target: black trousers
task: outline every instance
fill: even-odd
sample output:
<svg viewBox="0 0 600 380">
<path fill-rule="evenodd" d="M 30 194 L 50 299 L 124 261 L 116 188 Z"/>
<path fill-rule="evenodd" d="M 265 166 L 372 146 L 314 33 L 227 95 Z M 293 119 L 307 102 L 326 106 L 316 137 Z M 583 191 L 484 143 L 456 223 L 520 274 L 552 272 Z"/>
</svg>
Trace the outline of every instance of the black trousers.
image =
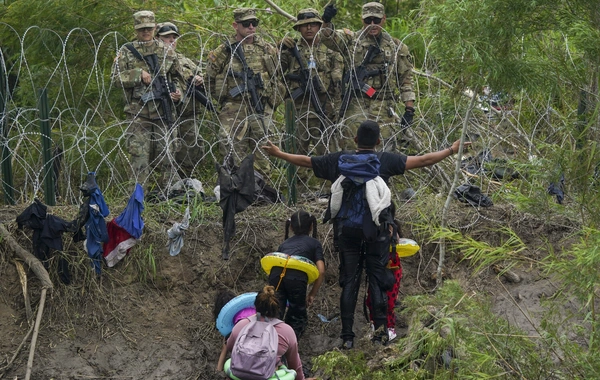
<svg viewBox="0 0 600 380">
<path fill-rule="evenodd" d="M 342 289 L 340 300 L 340 306 L 342 326 L 341 338 L 346 341 L 355 337 L 353 330 L 354 316 L 364 265 L 367 274 L 373 308 L 373 321 L 376 329 L 382 326 L 386 327 L 387 315 L 387 290 L 391 289 L 394 283 L 394 276 L 387 266 L 389 258 L 390 237 L 386 233 L 375 241 L 370 242 L 365 240 L 361 229 L 342 228 L 338 237 L 340 261 L 339 276 L 339 282 Z"/>
<path fill-rule="evenodd" d="M 302 273 L 287 273 L 279 284 L 281 270 L 276 270 L 274 267 L 269 278 L 269 284 L 275 287 L 280 284 L 276 294 L 280 307 L 280 319 L 292 327 L 295 333 L 297 339 L 299 339 L 306 329 L 308 322 L 307 307 L 306 303 L 307 283 L 308 282 L 306 274 Z M 288 269 L 287 272 L 300 272 Z"/>
</svg>

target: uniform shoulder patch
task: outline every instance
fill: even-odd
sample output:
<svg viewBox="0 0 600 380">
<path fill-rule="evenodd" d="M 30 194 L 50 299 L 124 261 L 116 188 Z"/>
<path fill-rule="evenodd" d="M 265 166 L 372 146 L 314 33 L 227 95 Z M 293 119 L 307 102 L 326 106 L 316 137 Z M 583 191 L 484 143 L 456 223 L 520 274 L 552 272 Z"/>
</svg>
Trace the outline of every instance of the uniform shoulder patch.
<svg viewBox="0 0 600 380">
<path fill-rule="evenodd" d="M 216 52 L 213 51 L 209 52 L 208 56 L 208 60 L 212 61 L 210 62 L 215 62 L 217 58 L 215 53 Z"/>
<path fill-rule="evenodd" d="M 353 35 L 353 31 L 349 29 L 345 28 L 344 27 L 343 32 L 348 35 Z"/>
</svg>

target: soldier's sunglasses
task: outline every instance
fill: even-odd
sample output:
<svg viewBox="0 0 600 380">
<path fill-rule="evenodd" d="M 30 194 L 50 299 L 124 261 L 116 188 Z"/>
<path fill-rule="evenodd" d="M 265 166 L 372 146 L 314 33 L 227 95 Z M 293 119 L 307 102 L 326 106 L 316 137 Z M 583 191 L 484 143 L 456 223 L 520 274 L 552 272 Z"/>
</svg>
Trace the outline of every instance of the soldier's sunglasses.
<svg viewBox="0 0 600 380">
<path fill-rule="evenodd" d="M 172 26 L 168 25 L 165 25 L 160 28 L 157 33 L 158 34 L 169 32 L 174 32 L 179 35 L 179 33 L 177 27 Z"/>
<path fill-rule="evenodd" d="M 252 25 L 253 27 L 257 27 L 259 24 L 259 20 L 257 19 L 253 19 L 255 20 L 249 20 L 241 21 L 240 24 L 245 28 L 251 27 L 249 26 Z"/>
<path fill-rule="evenodd" d="M 377 25 L 381 23 L 382 19 L 383 18 L 373 17 L 368 17 L 364 19 L 363 18 L 364 23 L 369 25 L 372 23 L 377 24 Z"/>
<path fill-rule="evenodd" d="M 318 18 L 320 16 L 314 13 L 310 12 L 311 13 L 302 13 L 298 14 L 297 18 L 298 20 L 302 20 L 314 18 Z"/>
</svg>

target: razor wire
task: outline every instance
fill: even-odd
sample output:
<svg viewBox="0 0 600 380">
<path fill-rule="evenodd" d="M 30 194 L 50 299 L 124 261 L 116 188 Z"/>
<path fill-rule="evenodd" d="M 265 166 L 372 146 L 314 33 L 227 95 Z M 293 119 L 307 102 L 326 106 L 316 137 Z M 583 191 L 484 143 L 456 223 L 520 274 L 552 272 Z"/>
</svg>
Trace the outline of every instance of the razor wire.
<svg viewBox="0 0 600 380">
<path fill-rule="evenodd" d="M 130 194 L 137 179 L 125 148 L 124 136 L 130 124 L 123 111 L 125 97 L 122 89 L 111 82 L 111 71 L 114 59 L 127 39 L 115 31 L 96 38 L 84 28 L 72 29 L 64 38 L 53 31 L 32 26 L 20 35 L 8 25 L 2 24 L 20 43 L 20 51 L 0 52 L 2 64 L 5 111 L 1 116 L 3 145 L 9 154 L 13 171 L 15 199 L 17 203 L 30 203 L 43 192 L 44 170 L 40 145 L 40 120 L 36 107 L 38 89 L 48 89 L 53 148 L 54 173 L 59 202 L 76 205 L 79 201 L 79 187 L 89 171 L 96 172 L 98 182 L 106 195 L 124 198 Z M 499 147 L 511 155 L 518 151 L 536 154 L 532 141 L 538 137 L 542 128 L 551 125 L 554 129 L 560 119 L 548 107 L 524 96 L 519 107 L 511 110 L 490 110 L 490 104 L 481 101 L 474 117 L 469 122 L 469 138 L 483 148 L 494 150 Z M 442 149 L 453 141 L 450 136 L 458 136 L 467 102 L 456 97 L 454 103 L 448 101 L 450 90 L 431 78 L 430 67 L 417 67 L 414 72 L 428 75 L 414 75 L 416 117 L 411 128 L 419 142 L 419 146 L 409 145 L 406 152 L 410 154 L 421 154 Z M 173 125 L 192 124 L 195 132 L 191 142 L 172 137 L 163 121 L 156 121 L 165 132 L 160 145 L 167 147 L 155 159 L 168 161 L 170 168 L 169 186 L 181 178 L 181 165 L 171 147 L 176 143 L 185 144 L 184 149 L 198 149 L 202 154 L 194 165 L 192 176 L 198 177 L 208 192 L 218 183 L 214 163 L 223 163 L 232 150 L 232 145 L 216 115 L 202 107 L 196 107 L 190 115 L 178 115 Z M 285 166 L 259 149 L 268 139 L 277 145 L 292 139 L 299 143 L 298 133 L 289 134 L 285 131 L 282 104 L 275 111 L 268 132 L 252 145 L 258 147 L 255 152 L 268 160 L 273 170 L 265 181 L 281 193 L 285 193 L 288 185 L 283 174 Z M 178 40 L 178 50 L 185 49 L 186 55 L 199 65 L 200 74 L 204 74 L 207 53 L 223 42 L 225 36 L 218 32 L 205 33 L 185 33 Z M 346 123 L 353 115 L 345 115 L 337 120 L 323 120 L 324 128 L 318 133 L 308 130 L 309 135 L 318 142 L 309 147 L 309 155 L 316 154 L 316 145 L 321 144 L 327 152 L 337 150 L 340 140 L 351 139 Z M 304 198 L 328 192 L 328 185 L 312 177 L 310 170 L 308 175 L 300 178 L 296 185 Z M 417 193 L 437 184 L 432 177 L 416 171 L 400 180 L 400 187 L 412 187 Z M 301 109 L 311 109 L 296 115 L 296 129 L 304 128 L 310 118 L 319 118 L 310 105 L 310 98 L 300 97 Z M 519 111 L 524 107 L 542 110 L 533 128 L 520 124 Z M 404 137 L 398 122 L 381 126 L 394 129 L 393 137 L 398 140 Z M 291 84 L 286 79 L 279 65 L 275 74 L 289 93 Z M 279 47 L 275 39 L 266 34 L 260 34 L 267 42 Z M 402 116 L 402 103 L 398 102 L 393 112 Z M 247 116 L 236 121 L 239 128 L 247 124 Z M 351 62 L 347 70 L 354 70 L 361 62 Z M 287 94 L 277 93 L 277 99 L 282 103 Z M 479 181 L 490 179 L 488 174 L 480 173 Z M 363 109 L 364 115 L 375 111 Z M 449 164 L 444 170 L 452 170 Z"/>
</svg>

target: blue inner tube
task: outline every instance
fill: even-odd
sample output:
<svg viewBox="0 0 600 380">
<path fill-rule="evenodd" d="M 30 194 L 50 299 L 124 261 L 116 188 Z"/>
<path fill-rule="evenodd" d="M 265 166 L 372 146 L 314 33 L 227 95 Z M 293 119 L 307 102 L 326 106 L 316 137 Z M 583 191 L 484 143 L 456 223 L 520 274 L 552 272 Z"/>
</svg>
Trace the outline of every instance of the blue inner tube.
<svg viewBox="0 0 600 380">
<path fill-rule="evenodd" d="M 240 295 L 234 298 L 225 305 L 220 312 L 217 318 L 216 324 L 219 331 L 223 336 L 228 336 L 232 331 L 234 324 L 234 318 L 237 313 L 245 308 L 254 307 L 255 300 L 258 292 L 248 292 Z"/>
</svg>

